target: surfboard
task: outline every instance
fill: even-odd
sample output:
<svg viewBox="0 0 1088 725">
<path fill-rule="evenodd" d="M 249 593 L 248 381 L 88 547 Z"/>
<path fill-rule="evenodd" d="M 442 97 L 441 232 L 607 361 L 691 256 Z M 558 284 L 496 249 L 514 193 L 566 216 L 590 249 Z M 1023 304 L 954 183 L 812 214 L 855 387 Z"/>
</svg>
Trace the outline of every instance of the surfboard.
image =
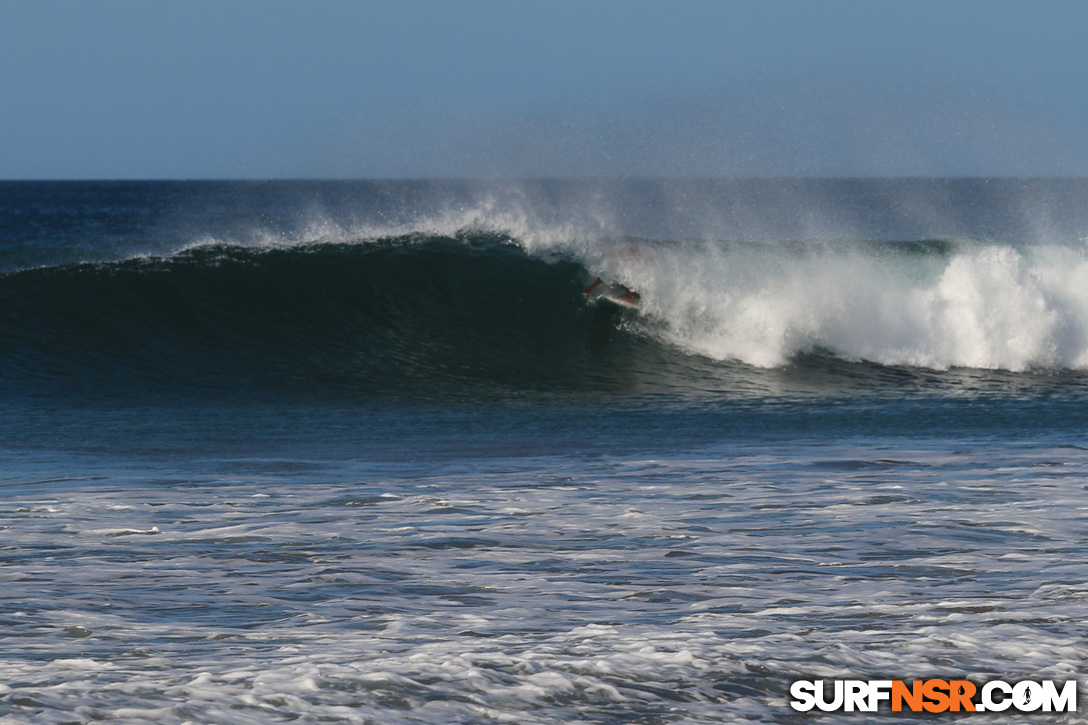
<svg viewBox="0 0 1088 725">
<path fill-rule="evenodd" d="M 632 298 L 630 294 L 624 295 L 618 295 L 607 293 L 598 296 L 596 299 L 622 308 L 631 309 L 637 309 L 639 305 L 639 301 L 637 297 Z"/>
<path fill-rule="evenodd" d="M 620 283 L 613 283 L 606 285 L 601 278 L 597 277 L 583 292 L 589 302 L 594 303 L 601 300 L 622 308 L 633 309 L 638 307 L 640 300 L 640 295 Z M 601 286 L 605 288 L 601 291 L 597 291 Z"/>
</svg>

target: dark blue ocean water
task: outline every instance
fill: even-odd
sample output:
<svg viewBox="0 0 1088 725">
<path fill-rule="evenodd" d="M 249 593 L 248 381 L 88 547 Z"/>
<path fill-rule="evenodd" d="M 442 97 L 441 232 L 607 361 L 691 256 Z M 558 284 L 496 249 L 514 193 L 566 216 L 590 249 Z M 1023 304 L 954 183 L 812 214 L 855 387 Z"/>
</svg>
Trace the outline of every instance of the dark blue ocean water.
<svg viewBox="0 0 1088 725">
<path fill-rule="evenodd" d="M 963 677 L 1078 679 L 1085 663 L 1088 444 L 1088 181 L 1004 180 L 549 182 L 0 182 L 0 649 L 0 720 L 7 722 L 406 722 L 641 723 L 795 722 L 786 694 L 793 679 Z M 595 277 L 639 292 L 637 309 L 620 308 L 582 294 Z"/>
</svg>

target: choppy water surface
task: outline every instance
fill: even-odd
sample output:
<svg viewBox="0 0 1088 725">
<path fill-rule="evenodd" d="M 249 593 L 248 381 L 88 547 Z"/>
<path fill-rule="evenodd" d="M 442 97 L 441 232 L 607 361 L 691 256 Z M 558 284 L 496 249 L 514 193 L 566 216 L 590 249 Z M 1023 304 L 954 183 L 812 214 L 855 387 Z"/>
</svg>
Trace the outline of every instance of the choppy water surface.
<svg viewBox="0 0 1088 725">
<path fill-rule="evenodd" d="M 9 722 L 651 722 L 795 722 L 785 696 L 794 678 L 971 676 L 1074 679 L 1085 666 L 1087 452 L 1066 445 L 856 441 L 778 446 L 729 446 L 679 458 L 630 456 L 515 458 L 410 466 L 259 459 L 207 460 L 162 478 L 159 465 L 116 472 L 92 456 L 55 461 L 55 469 L 82 473 L 61 481 L 9 475 L 2 490 L 3 655 L 0 659 L 0 710 Z"/>
</svg>

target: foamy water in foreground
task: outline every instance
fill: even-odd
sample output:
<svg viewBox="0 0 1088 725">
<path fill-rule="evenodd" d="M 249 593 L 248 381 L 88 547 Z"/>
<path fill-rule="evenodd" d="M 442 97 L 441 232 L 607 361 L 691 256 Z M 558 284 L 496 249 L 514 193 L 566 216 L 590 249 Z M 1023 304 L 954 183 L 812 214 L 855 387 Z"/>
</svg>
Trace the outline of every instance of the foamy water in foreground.
<svg viewBox="0 0 1088 725">
<path fill-rule="evenodd" d="M 1087 450 L 1050 441 L 1028 442 L 859 439 L 844 442 L 717 445 L 680 456 L 610 455 L 451 460 L 419 466 L 243 457 L 190 462 L 186 474 L 136 460 L 122 466 L 109 457 L 53 454 L 47 463 L 9 454 L 0 500 L 0 632 L 0 718 L 9 723 L 408 722 L 630 723 L 795 722 L 786 694 L 793 679 L 958 677 L 1074 680 L 1085 668 Z M 44 470 L 79 472 L 70 479 L 34 480 Z M 986 715 L 987 722 L 1017 722 L 1009 713 Z M 884 711 L 880 721 L 917 720 Z M 1047 721 L 1078 722 L 1075 713 Z"/>
</svg>

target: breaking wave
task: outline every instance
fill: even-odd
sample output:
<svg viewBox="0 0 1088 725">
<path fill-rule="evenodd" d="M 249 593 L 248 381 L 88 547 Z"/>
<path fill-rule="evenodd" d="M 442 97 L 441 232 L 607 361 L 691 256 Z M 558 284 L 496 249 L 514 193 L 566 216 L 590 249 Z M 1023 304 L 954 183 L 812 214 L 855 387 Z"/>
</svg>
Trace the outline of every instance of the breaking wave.
<svg viewBox="0 0 1088 725">
<path fill-rule="evenodd" d="M 677 387 L 726 388 L 757 369 L 796 370 L 833 364 L 940 371 L 958 367 L 1019 372 L 1088 369 L 1088 255 L 1071 246 L 1031 246 L 952 240 L 893 242 L 752 243 L 627 239 L 549 245 L 521 243 L 502 234 L 463 232 L 265 247 L 206 244 L 166 256 L 21 270 L 0 277 L 0 386 L 9 391 L 196 389 L 207 391 L 335 389 L 410 396 L 439 394 L 452 389 L 651 391 Z M 643 301 L 636 311 L 587 302 L 581 291 L 596 276 L 637 289 Z"/>
</svg>

